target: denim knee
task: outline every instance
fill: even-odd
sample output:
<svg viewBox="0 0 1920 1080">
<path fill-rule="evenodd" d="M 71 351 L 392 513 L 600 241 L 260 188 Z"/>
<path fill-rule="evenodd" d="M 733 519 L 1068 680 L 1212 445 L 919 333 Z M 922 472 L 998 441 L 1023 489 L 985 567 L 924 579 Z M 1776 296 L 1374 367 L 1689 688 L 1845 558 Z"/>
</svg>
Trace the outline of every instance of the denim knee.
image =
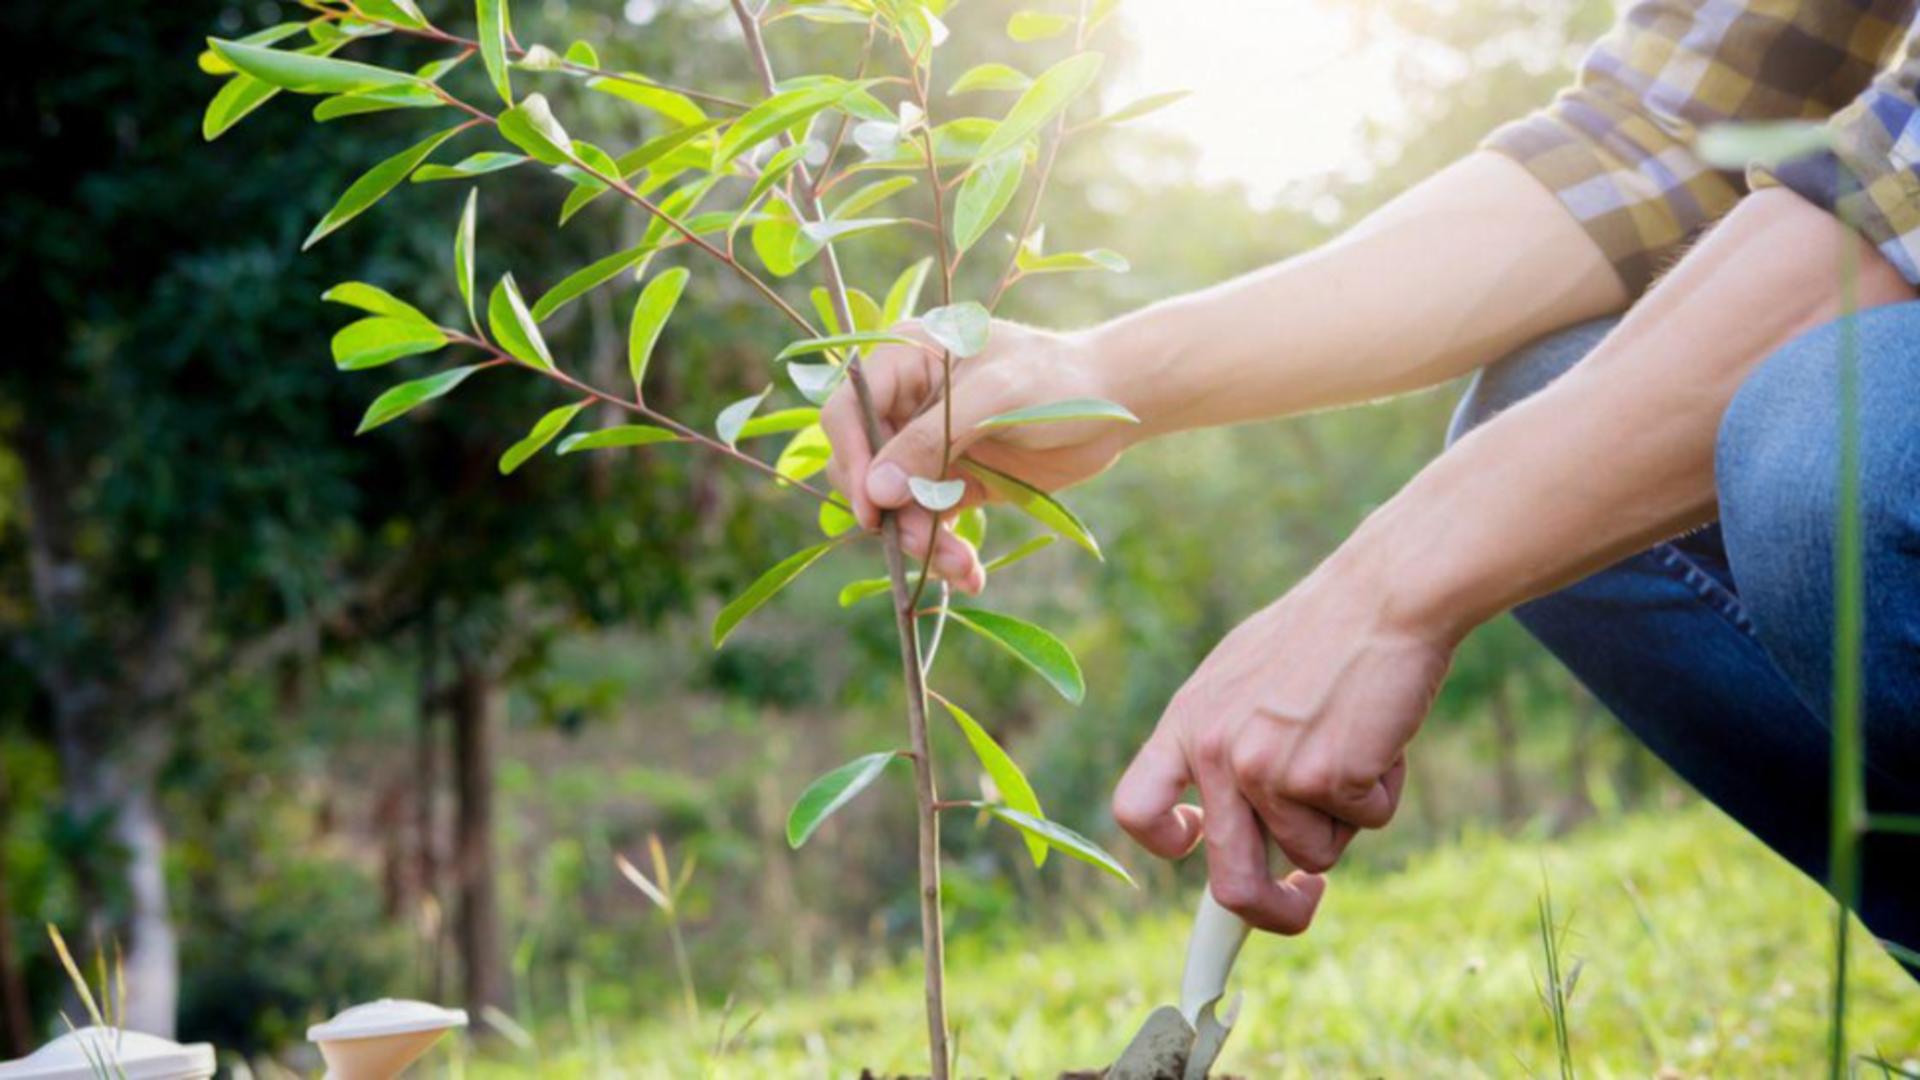
<svg viewBox="0 0 1920 1080">
<path fill-rule="evenodd" d="M 1617 317 L 1607 317 L 1575 325 L 1533 341 L 1477 373 L 1457 405 L 1445 439 L 1448 446 L 1511 405 L 1538 392 L 1585 357 L 1619 321 Z"/>
<path fill-rule="evenodd" d="M 1849 338 L 1836 322 L 1810 331 L 1768 356 L 1745 380 L 1723 416 L 1716 441 L 1715 468 L 1722 526 L 1733 574 L 1764 643 L 1819 715 L 1827 714 L 1833 615 L 1833 552 L 1839 514 L 1841 358 Z M 1916 574 L 1920 572 L 1920 424 L 1912 412 L 1920 394 L 1920 304 L 1902 304 L 1860 315 L 1850 339 L 1859 359 L 1859 525 L 1866 574 L 1869 653 L 1891 648 L 1895 663 L 1916 633 Z M 1870 708 L 1879 676 L 1891 674 L 1883 664 L 1869 681 Z"/>
</svg>

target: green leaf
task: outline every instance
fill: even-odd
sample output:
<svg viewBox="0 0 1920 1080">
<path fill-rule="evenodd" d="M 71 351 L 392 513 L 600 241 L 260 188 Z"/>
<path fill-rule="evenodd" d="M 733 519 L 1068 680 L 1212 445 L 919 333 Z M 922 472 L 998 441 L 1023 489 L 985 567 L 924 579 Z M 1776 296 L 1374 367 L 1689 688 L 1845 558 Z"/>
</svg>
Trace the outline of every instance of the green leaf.
<svg viewBox="0 0 1920 1080">
<path fill-rule="evenodd" d="M 586 84 L 591 89 L 623 99 L 643 107 L 682 127 L 702 124 L 708 120 L 707 114 L 699 105 L 684 95 L 652 84 L 642 76 L 632 73 L 622 73 L 621 77 L 600 76 L 589 79 Z"/>
<path fill-rule="evenodd" d="M 582 411 L 592 403 L 592 399 L 586 399 L 579 402 L 552 410 L 543 416 L 528 434 L 505 451 L 499 462 L 499 469 L 502 475 L 510 474 L 547 445 Z"/>
<path fill-rule="evenodd" d="M 800 241 L 817 246 L 823 245 L 855 235 L 874 231 L 899 224 L 902 219 L 892 218 L 868 218 L 864 219 L 832 220 L 804 223 L 800 230 Z M 802 261 L 811 257 L 813 251 L 807 251 L 795 256 Z"/>
<path fill-rule="evenodd" d="M 845 369 L 839 365 L 831 364 L 788 363 L 785 370 L 796 389 L 805 399 L 816 405 L 824 405 L 845 375 Z"/>
<path fill-rule="evenodd" d="M 882 310 L 869 294 L 857 288 L 848 288 L 845 293 L 853 324 L 852 331 L 858 333 L 879 332 L 885 329 L 881 323 Z M 831 293 L 825 287 L 815 287 L 810 292 L 809 296 L 816 311 L 831 333 L 836 335 L 847 331 L 840 324 L 835 302 Z"/>
<path fill-rule="evenodd" d="M 819 424 L 815 423 L 799 431 L 786 445 L 776 461 L 776 472 L 783 478 L 796 481 L 804 480 L 824 469 L 830 459 L 831 445 Z"/>
<path fill-rule="evenodd" d="M 1018 12 L 1010 17 L 1005 31 L 1013 40 L 1024 43 L 1047 39 L 1060 35 L 1072 27 L 1074 23 L 1073 17 L 1059 14 L 1027 10 Z"/>
<path fill-rule="evenodd" d="M 773 388 L 771 382 L 758 393 L 733 403 L 722 409 L 716 418 L 716 432 L 722 442 L 730 448 L 735 448 L 745 425 Z"/>
<path fill-rule="evenodd" d="M 239 43 L 247 45 L 269 45 L 296 35 L 307 28 L 305 23 L 295 21 L 277 24 L 252 33 L 238 39 Z M 197 64 L 204 73 L 216 76 L 234 75 L 237 70 L 209 48 L 202 51 L 197 58 Z"/>
<path fill-rule="evenodd" d="M 638 171 L 660 161 L 722 125 L 725 120 L 713 119 L 686 126 L 656 137 L 617 158 L 623 178 L 631 176 Z"/>
<path fill-rule="evenodd" d="M 662 331 L 684 291 L 691 272 L 684 268 L 673 268 L 655 277 L 643 290 L 636 303 L 629 330 L 629 358 L 630 374 L 638 394 L 644 394 L 643 383 L 652 354 Z"/>
<path fill-rule="evenodd" d="M 1008 754 L 976 720 L 963 709 L 943 696 L 935 694 L 935 698 L 943 705 L 962 732 L 981 766 L 999 793 L 1000 799 L 1006 806 L 1040 820 L 1045 818 L 1040 802 L 1028 779 Z M 1031 856 L 1036 867 L 1044 865 L 1049 845 L 1043 837 L 1028 832 L 1025 838 Z"/>
<path fill-rule="evenodd" d="M 547 46 L 536 43 L 525 48 L 519 60 L 511 65 L 522 70 L 545 72 L 560 71 L 564 69 L 564 62 L 560 55 Z"/>
<path fill-rule="evenodd" d="M 951 607 L 948 612 L 951 619 L 997 644 L 1030 667 L 1071 703 L 1078 704 L 1084 699 L 1085 682 L 1079 665 L 1066 645 L 1050 632 L 1038 626 L 1012 616 L 975 608 Z"/>
<path fill-rule="evenodd" d="M 756 205 L 802 161 L 807 150 L 807 143 L 797 143 L 781 150 L 768 160 L 749 192 L 729 232 L 730 237 L 747 218 Z"/>
<path fill-rule="evenodd" d="M 1104 559 L 1096 539 L 1075 514 L 1051 495 L 1016 477 L 968 459 L 962 459 L 961 466 L 981 480 L 997 497 L 1015 507 L 1067 539 L 1073 541 L 1098 559 Z"/>
<path fill-rule="evenodd" d="M 312 114 L 315 121 L 323 123 L 344 117 L 411 108 L 447 108 L 449 103 L 424 84 L 419 85 L 349 94 L 334 95 L 324 99 L 315 106 Z"/>
<path fill-rule="evenodd" d="M 320 298 L 324 301 L 333 302 L 360 309 L 373 314 L 413 320 L 431 325 L 433 321 L 417 308 L 401 300 L 382 288 L 363 282 L 351 281 L 338 284 L 325 291 Z"/>
<path fill-rule="evenodd" d="M 929 256 L 920 260 L 903 271 L 890 287 L 878 325 L 892 326 L 905 319 L 913 317 L 918 303 L 918 299 L 933 262 Z"/>
<path fill-rule="evenodd" d="M 1096 866 L 1130 885 L 1139 887 L 1126 869 L 1116 858 L 1095 843 L 1072 829 L 1053 821 L 1036 817 L 1011 807 L 994 804 L 981 804 L 982 808 L 997 818 L 1019 829 L 1029 836 L 1038 837 L 1072 857 Z"/>
<path fill-rule="evenodd" d="M 976 161 L 986 161 L 1019 145 L 1048 121 L 1058 115 L 1091 86 L 1102 65 L 1102 54 L 1087 52 L 1068 57 L 1042 73 L 1022 95 L 978 151 Z"/>
<path fill-rule="evenodd" d="M 636 447 L 678 441 L 681 437 L 667 429 L 650 425 L 620 425 L 592 432 L 573 435 L 562 440 L 556 451 L 562 455 L 593 450 Z"/>
<path fill-rule="evenodd" d="M 955 202 L 952 227 L 956 254 L 972 247 L 988 230 L 1010 204 L 1020 185 L 1025 169 L 1025 151 L 1015 148 L 1002 153 L 968 173 L 961 186 Z"/>
<path fill-rule="evenodd" d="M 984 569 L 989 573 L 993 573 L 1019 562 L 1049 547 L 1059 538 L 1052 534 L 1042 534 L 1031 538 L 1016 547 L 986 563 Z"/>
<path fill-rule="evenodd" d="M 748 420 L 740 429 L 737 438 L 742 441 L 754 438 L 799 431 L 818 422 L 819 409 L 810 407 L 793 407 L 754 417 Z"/>
<path fill-rule="evenodd" d="M 361 434 L 385 424 L 426 402 L 442 396 L 454 389 L 483 365 L 471 365 L 447 370 L 428 377 L 403 383 L 391 388 L 379 396 L 367 410 L 355 433 Z"/>
<path fill-rule="evenodd" d="M 987 345 L 992 318 L 983 306 L 972 300 L 929 310 L 920 319 L 921 328 L 940 345 L 958 358 L 969 358 L 981 352 Z"/>
<path fill-rule="evenodd" d="M 821 503 L 817 516 L 817 523 L 822 533 L 830 538 L 839 536 L 856 527 L 858 523 L 851 511 L 835 496 L 833 500 Z"/>
<path fill-rule="evenodd" d="M 1017 409 L 990 417 L 980 422 L 980 428 L 1013 426 L 1034 423 L 1094 420 L 1139 423 L 1139 418 L 1124 407 L 1113 402 L 1095 398 L 1082 398 L 1065 400 Z"/>
<path fill-rule="evenodd" d="M 475 307 L 475 295 L 476 291 L 474 258 L 477 205 L 477 188 L 470 190 L 456 232 L 453 252 L 458 290 L 463 300 L 472 326 L 477 330 L 480 326 Z"/>
<path fill-rule="evenodd" d="M 1182 89 L 1146 95 L 1090 122 L 1086 126 L 1090 128 L 1121 123 L 1149 114 L 1171 105 L 1189 96 L 1191 91 Z"/>
<path fill-rule="evenodd" d="M 838 204 L 828 216 L 833 219 L 848 219 L 913 186 L 918 182 L 916 176 L 889 177 L 866 185 Z"/>
<path fill-rule="evenodd" d="M 491 83 L 504 103 L 511 106 L 513 102 L 506 44 L 509 33 L 510 19 L 507 0 L 477 0 L 477 33 L 482 60 Z"/>
<path fill-rule="evenodd" d="M 356 0 L 355 6 L 366 16 L 410 28 L 419 29 L 428 26 L 427 20 L 412 0 Z"/>
<path fill-rule="evenodd" d="M 574 181 L 575 185 L 564 202 L 559 218 L 559 224 L 564 225 L 589 203 L 607 190 L 607 183 L 600 178 L 620 176 L 619 164 L 606 151 L 588 142 L 577 140 L 573 144 L 573 153 L 587 168 L 581 168 L 570 165 L 562 165 L 555 171 Z"/>
<path fill-rule="evenodd" d="M 897 755 L 894 751 L 886 751 L 866 755 L 837 768 L 815 780 L 800 796 L 791 810 L 787 825 L 787 837 L 791 848 L 798 849 L 807 841 L 825 819 L 838 810 L 875 781 Z"/>
<path fill-rule="evenodd" d="M 910 491 L 915 502 L 927 509 L 937 513 L 946 511 L 957 505 L 966 492 L 966 482 L 962 479 L 940 481 L 914 476 L 908 479 Z"/>
<path fill-rule="evenodd" d="M 764 573 L 738 597 L 726 605 L 719 613 L 713 626 L 712 639 L 715 648 L 719 648 L 744 619 L 766 603 L 769 599 L 797 577 L 835 545 L 831 540 L 802 550 L 786 558 Z"/>
<path fill-rule="evenodd" d="M 528 309 L 512 275 L 503 275 L 489 297 L 489 328 L 496 342 L 512 356 L 536 368 L 550 371 L 554 369 L 552 357 L 535 320 Z"/>
<path fill-rule="evenodd" d="M 1130 268 L 1128 261 L 1118 253 L 1108 249 L 1095 249 L 1084 252 L 1067 252 L 1043 256 L 1033 253 L 1028 246 L 1022 245 L 1016 254 L 1016 267 L 1022 275 L 1100 270 L 1118 273 L 1127 272 Z"/>
<path fill-rule="evenodd" d="M 497 120 L 499 134 L 537 160 L 548 165 L 568 164 L 571 159 L 571 139 L 553 115 L 548 101 L 542 94 L 534 93 L 500 114 Z"/>
<path fill-rule="evenodd" d="M 834 105 L 857 89 L 863 89 L 872 82 L 848 82 L 836 80 L 832 82 L 805 86 L 780 92 L 762 101 L 735 120 L 727 129 L 715 157 L 716 167 L 723 167 L 749 149 L 811 118 L 821 111 Z"/>
<path fill-rule="evenodd" d="M 838 596 L 839 607 L 845 608 L 865 599 L 888 592 L 891 586 L 889 580 L 884 578 L 873 578 L 854 581 L 844 586 Z"/>
<path fill-rule="evenodd" d="M 576 40 L 569 45 L 564 55 L 564 59 L 568 63 L 579 67 L 590 68 L 597 68 L 601 66 L 598 53 L 590 43 L 584 40 Z"/>
<path fill-rule="evenodd" d="M 800 356 L 824 352 L 837 352 L 844 349 L 869 347 L 888 344 L 919 345 L 913 339 L 890 333 L 874 331 L 864 331 L 803 339 L 789 344 L 776 355 L 775 362 L 785 361 Z"/>
<path fill-rule="evenodd" d="M 987 521 L 984 509 L 979 506 L 973 506 L 955 516 L 952 525 L 954 535 L 970 544 L 978 551 L 985 543 Z"/>
<path fill-rule="evenodd" d="M 355 181 L 315 227 L 303 242 L 302 250 L 307 249 L 373 205 L 396 186 L 440 145 L 463 129 L 456 127 L 439 132 L 376 165 Z"/>
<path fill-rule="evenodd" d="M 446 180 L 465 179 L 522 165 L 529 159 L 521 155 L 495 151 L 480 151 L 450 166 L 427 163 L 416 169 L 411 178 L 413 184 Z"/>
<path fill-rule="evenodd" d="M 361 319 L 337 331 L 332 340 L 332 354 L 338 370 L 360 370 L 386 364 L 403 357 L 435 351 L 445 346 L 448 339 L 438 327 L 416 318 L 381 315 Z"/>
<path fill-rule="evenodd" d="M 950 95 L 976 91 L 1022 91 L 1031 85 L 1033 80 L 1023 73 L 1003 63 L 982 63 L 963 73 L 947 90 Z"/>
<path fill-rule="evenodd" d="M 210 38 L 208 44 L 215 54 L 238 71 L 273 87 L 309 94 L 335 94 L 412 85 L 421 81 L 412 75 L 366 64 L 335 59 L 312 51 L 289 51 Z"/>
<path fill-rule="evenodd" d="M 537 300 L 531 310 L 535 319 L 543 321 L 572 301 L 626 271 L 643 263 L 657 248 L 644 244 L 608 255 L 569 275 L 557 283 Z"/>
</svg>

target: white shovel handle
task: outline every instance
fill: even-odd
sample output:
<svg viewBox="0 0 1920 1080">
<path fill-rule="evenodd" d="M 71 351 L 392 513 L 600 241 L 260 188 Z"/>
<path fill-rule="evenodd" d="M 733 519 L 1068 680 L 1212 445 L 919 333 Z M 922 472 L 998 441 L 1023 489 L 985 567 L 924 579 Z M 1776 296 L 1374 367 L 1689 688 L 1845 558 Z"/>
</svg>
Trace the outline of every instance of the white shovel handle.
<svg viewBox="0 0 1920 1080">
<path fill-rule="evenodd" d="M 1191 931 L 1180 999 L 1180 1011 L 1189 1024 L 1197 1024 L 1201 1009 L 1223 996 L 1229 975 L 1250 928 L 1241 918 L 1221 905 L 1209 889 L 1203 889 Z M 1289 873 L 1290 866 L 1276 845 L 1268 844 L 1269 871 L 1276 878 Z"/>
</svg>

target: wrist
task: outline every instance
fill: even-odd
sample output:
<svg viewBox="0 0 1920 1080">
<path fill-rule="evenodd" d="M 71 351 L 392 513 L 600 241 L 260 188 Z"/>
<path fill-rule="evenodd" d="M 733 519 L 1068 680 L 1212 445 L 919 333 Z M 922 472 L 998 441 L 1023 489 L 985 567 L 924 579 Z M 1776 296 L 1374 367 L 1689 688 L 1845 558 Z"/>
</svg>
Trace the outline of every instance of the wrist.
<svg viewBox="0 0 1920 1080">
<path fill-rule="evenodd" d="M 1124 406 L 1141 422 L 1127 426 L 1123 437 L 1130 446 L 1181 427 L 1173 418 L 1182 410 L 1178 395 L 1185 381 L 1170 375 L 1178 366 L 1178 348 L 1149 310 L 1136 312 L 1068 335 L 1077 360 L 1100 397 Z"/>
<path fill-rule="evenodd" d="M 1408 635 L 1451 650 L 1473 629 L 1505 610 L 1497 589 L 1499 581 L 1482 552 L 1463 549 L 1449 542 L 1450 532 L 1443 517 L 1431 514 L 1421 501 L 1404 491 L 1372 513 L 1326 561 L 1322 568 L 1342 592 L 1356 597 L 1373 611 L 1376 623 L 1389 632 Z"/>
</svg>

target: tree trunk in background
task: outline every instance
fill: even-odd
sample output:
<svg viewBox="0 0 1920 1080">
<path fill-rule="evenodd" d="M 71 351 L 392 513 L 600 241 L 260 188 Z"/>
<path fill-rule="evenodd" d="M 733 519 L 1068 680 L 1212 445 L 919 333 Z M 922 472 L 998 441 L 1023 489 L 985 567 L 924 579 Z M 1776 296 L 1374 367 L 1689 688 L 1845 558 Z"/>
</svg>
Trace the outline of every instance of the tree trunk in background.
<svg viewBox="0 0 1920 1080">
<path fill-rule="evenodd" d="M 118 939 L 125 951 L 128 1028 L 169 1037 L 173 1036 L 179 979 L 177 938 L 171 922 L 164 870 L 165 840 L 153 791 L 154 773 L 166 748 L 170 716 L 146 714 L 126 702 L 159 700 L 185 678 L 183 658 L 199 630 L 197 612 L 184 598 L 165 605 L 141 635 L 138 649 L 102 665 L 100 651 L 108 647 L 92 636 L 88 608 L 92 580 L 74 542 L 67 468 L 42 430 L 29 422 L 20 430 L 16 450 L 22 464 L 28 505 L 27 528 L 30 579 L 38 624 L 50 632 L 33 666 L 52 706 L 54 735 L 62 774 L 64 809 L 75 827 L 100 829 L 95 835 L 110 843 L 80 854 L 75 871 L 89 927 L 75 946 Z M 102 873 L 118 872 L 129 907 L 122 925 L 114 925 L 103 903 Z"/>
<path fill-rule="evenodd" d="M 1496 743 L 1496 773 L 1498 792 L 1498 810 L 1501 820 L 1508 823 L 1520 822 L 1525 816 L 1524 796 L 1518 766 L 1518 732 L 1508 680 L 1503 678 L 1498 683 L 1489 706 Z"/>
<path fill-rule="evenodd" d="M 443 689 L 440 683 L 439 641 L 433 603 L 430 597 L 421 627 L 421 649 L 416 728 L 414 789 L 412 793 L 415 897 L 413 913 L 421 930 L 422 962 L 428 994 L 437 1001 L 445 995 L 444 908 L 441 889 L 436 806 L 440 785 L 438 716 L 442 707 Z"/>
<path fill-rule="evenodd" d="M 1575 713 L 1567 757 L 1567 778 L 1566 789 L 1556 816 L 1556 831 L 1565 831 L 1593 817 L 1597 811 L 1589 790 L 1589 778 L 1591 763 L 1591 745 L 1596 726 L 1596 707 L 1592 698 L 1583 691 L 1575 690 L 1572 695 Z"/>
<path fill-rule="evenodd" d="M 508 1006 L 505 968 L 503 960 L 493 848 L 495 743 L 500 723 L 501 697 L 484 667 L 464 657 L 459 660 L 450 702 L 455 782 L 457 797 L 454 861 L 459 907 L 456 935 L 463 968 L 467 1009 L 478 1019 L 482 1008 L 489 1005 L 504 1009 Z"/>
<path fill-rule="evenodd" d="M 24 982 L 13 934 L 13 919 L 4 864 L 0 862 L 0 1055 L 10 1059 L 24 1056 L 34 1048 Z M 8 835 L 8 814 L 10 806 L 4 771 L 0 771 L 0 840 Z"/>
</svg>

